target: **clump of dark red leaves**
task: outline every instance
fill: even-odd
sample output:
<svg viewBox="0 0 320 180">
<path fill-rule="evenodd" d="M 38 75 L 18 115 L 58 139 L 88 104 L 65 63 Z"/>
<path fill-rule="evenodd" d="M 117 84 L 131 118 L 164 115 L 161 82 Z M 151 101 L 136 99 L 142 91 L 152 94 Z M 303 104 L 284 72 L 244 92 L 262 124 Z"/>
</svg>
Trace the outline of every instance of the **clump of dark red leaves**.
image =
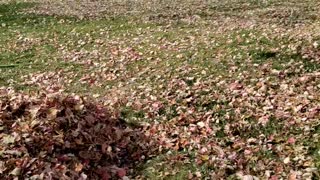
<svg viewBox="0 0 320 180">
<path fill-rule="evenodd" d="M 146 157 L 150 148 L 147 137 L 143 134 L 139 128 L 133 128 L 128 126 L 107 109 L 97 103 L 89 102 L 78 96 L 72 96 L 50 95 L 47 94 L 31 96 L 7 91 L 0 91 L 0 170 L 0 179 L 28 178 L 41 179 L 111 179 L 120 178 L 127 175 L 132 166 Z"/>
</svg>

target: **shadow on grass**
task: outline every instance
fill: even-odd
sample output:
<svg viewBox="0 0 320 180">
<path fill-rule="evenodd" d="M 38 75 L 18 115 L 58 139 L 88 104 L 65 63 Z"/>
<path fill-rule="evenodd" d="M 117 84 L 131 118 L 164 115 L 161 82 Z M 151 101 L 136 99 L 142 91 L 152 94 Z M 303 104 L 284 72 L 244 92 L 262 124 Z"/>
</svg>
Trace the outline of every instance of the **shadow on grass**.
<svg viewBox="0 0 320 180">
<path fill-rule="evenodd" d="M 282 70 L 286 68 L 286 64 L 293 60 L 295 62 L 301 62 L 303 65 L 306 72 L 313 72 L 319 69 L 320 68 L 320 64 L 312 59 L 315 59 L 313 58 L 303 58 L 304 54 L 300 52 L 296 54 L 292 53 L 292 54 L 278 52 L 278 53 L 270 51 L 266 51 L 256 50 L 250 52 L 250 55 L 253 60 L 254 63 L 262 64 L 267 62 L 271 62 L 272 63 L 274 68 L 277 69 Z"/>
<path fill-rule="evenodd" d="M 25 2 L 12 2 L 10 3 L 4 4 L 0 4 L 0 25 L 4 27 L 11 26 L 37 26 L 44 25 L 48 24 L 45 22 L 53 22 L 51 21 L 57 22 L 62 19 L 75 21 L 77 19 L 76 18 L 60 16 L 58 17 L 54 16 L 44 15 L 37 14 L 24 12 L 24 11 L 37 5 L 37 3 Z"/>
<path fill-rule="evenodd" d="M 12 2 L 8 4 L 1 4 L 0 7 L 0 24 L 1 22 L 2 26 L 19 25 L 24 25 L 29 23 L 33 20 L 40 18 L 35 15 L 27 15 L 22 13 L 21 11 L 35 6 L 37 4 L 35 3 L 25 3 L 27 2 L 21 3 Z"/>
</svg>

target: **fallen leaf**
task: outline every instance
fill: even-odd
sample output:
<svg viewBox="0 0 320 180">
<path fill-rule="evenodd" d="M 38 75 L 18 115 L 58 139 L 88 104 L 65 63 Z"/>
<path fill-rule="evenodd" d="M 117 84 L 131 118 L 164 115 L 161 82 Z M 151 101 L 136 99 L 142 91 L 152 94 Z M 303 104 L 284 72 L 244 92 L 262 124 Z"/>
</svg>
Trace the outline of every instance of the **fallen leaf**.
<svg viewBox="0 0 320 180">
<path fill-rule="evenodd" d="M 84 166 L 80 163 L 77 163 L 75 166 L 75 171 L 78 172 L 82 171 L 83 167 Z"/>
<path fill-rule="evenodd" d="M 255 176 L 249 175 L 244 175 L 242 178 L 242 180 L 259 180 L 259 178 Z"/>
<path fill-rule="evenodd" d="M 297 178 L 296 177 L 296 173 L 295 172 L 291 172 L 288 177 L 288 180 L 296 180 Z"/>
<path fill-rule="evenodd" d="M 294 137 L 290 137 L 288 140 L 288 143 L 293 144 L 295 143 L 295 138 Z"/>
<path fill-rule="evenodd" d="M 16 168 L 9 173 L 14 176 L 19 176 L 21 172 L 21 168 L 16 167 Z"/>
<path fill-rule="evenodd" d="M 7 135 L 2 138 L 2 143 L 5 144 L 11 144 L 15 142 L 15 137 L 10 135 Z"/>
<path fill-rule="evenodd" d="M 290 161 L 290 157 L 287 157 L 283 160 L 284 164 L 288 164 Z"/>
<path fill-rule="evenodd" d="M 201 121 L 196 124 L 201 128 L 205 127 L 205 126 L 204 122 L 201 122 Z"/>
<path fill-rule="evenodd" d="M 118 168 L 117 171 L 117 175 L 121 178 L 125 176 L 126 176 L 126 170 L 122 168 Z"/>
</svg>

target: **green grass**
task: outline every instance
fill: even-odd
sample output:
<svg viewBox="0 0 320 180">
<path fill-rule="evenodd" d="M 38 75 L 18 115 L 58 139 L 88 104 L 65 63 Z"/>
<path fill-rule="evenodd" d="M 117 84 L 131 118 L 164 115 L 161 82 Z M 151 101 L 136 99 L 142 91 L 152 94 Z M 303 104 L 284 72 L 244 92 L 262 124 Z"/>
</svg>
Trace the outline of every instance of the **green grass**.
<svg viewBox="0 0 320 180">
<path fill-rule="evenodd" d="M 186 154 L 182 152 L 171 152 L 170 154 L 164 155 L 160 155 L 157 157 L 153 159 L 148 161 L 141 167 L 144 178 L 149 179 L 157 179 L 179 180 L 186 179 L 190 177 L 189 174 L 195 171 L 200 170 L 202 174 L 206 174 L 207 175 L 208 171 L 210 168 L 209 166 L 205 165 L 198 167 L 195 164 L 195 162 L 187 162 L 187 163 L 182 161 L 171 159 L 172 163 L 164 163 L 162 162 L 170 160 L 170 158 L 175 156 L 176 155 L 183 157 L 184 156 L 193 156 L 190 154 Z M 193 177 L 196 178 L 196 176 Z"/>
<path fill-rule="evenodd" d="M 36 5 L 35 3 L 16 3 L 15 2 L 8 4 L 1 4 L 0 9 L 0 22 L 5 24 L 4 30 L 1 37 L 0 49 L 1 53 L 0 57 L 0 61 L 3 85 L 9 85 L 5 81 L 6 77 L 17 77 L 17 86 L 21 87 L 19 77 L 35 72 L 56 71 L 56 70 L 69 69 L 72 71 L 77 71 L 81 74 L 89 73 L 87 70 L 80 66 L 71 62 L 65 63 L 58 55 L 59 50 L 57 46 L 58 45 L 48 40 L 56 38 L 58 42 L 78 51 L 83 49 L 88 50 L 94 49 L 93 44 L 87 44 L 83 46 L 78 46 L 73 43 L 80 40 L 84 36 L 89 33 L 94 38 L 98 33 L 100 28 L 107 28 L 111 33 L 111 37 L 115 36 L 116 37 L 122 35 L 131 29 L 135 29 L 143 27 L 148 25 L 142 25 L 141 27 L 137 24 L 127 24 L 127 20 L 122 18 L 114 20 L 81 21 L 74 18 L 59 16 L 52 17 L 52 16 L 29 14 L 25 14 L 20 12 Z M 25 44 L 29 46 L 24 50 L 21 51 L 18 47 Z M 32 43 L 33 38 L 40 38 L 41 42 Z M 16 32 L 17 29 L 20 33 L 20 37 L 17 37 Z M 31 43 L 23 42 L 25 38 L 27 42 L 31 37 Z M 79 35 L 74 36 L 71 32 L 72 31 Z M 12 48 L 12 45 L 17 46 Z"/>
<path fill-rule="evenodd" d="M 307 73 L 319 72 L 320 64 L 314 57 L 304 58 L 308 48 L 315 54 L 320 50 L 312 47 L 312 43 L 318 39 L 312 29 L 318 27 L 319 19 L 313 15 L 317 10 L 317 2 L 312 0 L 305 2 L 300 0 L 274 1 L 240 0 L 242 1 L 222 1 L 203 5 L 197 1 L 178 1 L 168 5 L 168 1 L 162 1 L 153 9 L 143 3 L 139 4 L 123 5 L 123 9 L 131 9 L 133 14 L 110 15 L 106 18 L 92 18 L 86 17 L 82 19 L 61 14 L 53 16 L 25 12 L 30 8 L 41 7 L 41 3 L 30 3 L 14 2 L 0 5 L 0 86 L 13 87 L 18 91 L 29 92 L 59 85 L 65 92 L 91 96 L 99 95 L 102 101 L 109 98 L 118 98 L 114 105 L 119 109 L 121 118 L 129 123 L 138 124 L 143 122 L 176 123 L 171 126 L 180 130 L 205 119 L 210 119 L 210 127 L 214 133 L 208 134 L 207 140 L 212 141 L 223 148 L 229 154 L 237 140 L 244 141 L 264 135 L 263 143 L 271 136 L 275 136 L 275 144 L 284 144 L 289 136 L 303 134 L 303 127 L 287 128 L 288 119 L 276 119 L 274 110 L 265 110 L 270 116 L 269 122 L 264 126 L 258 124 L 259 116 L 266 115 L 261 112 L 273 99 L 268 97 L 283 93 L 280 89 L 281 85 L 288 84 L 294 88 L 294 95 L 286 97 L 288 101 L 294 96 L 298 96 L 308 91 L 317 96 L 316 80 L 312 80 L 313 91 L 307 88 L 307 84 L 297 85 L 294 81 Z M 236 179 L 236 171 L 241 170 L 233 167 L 236 161 L 226 160 L 229 166 L 222 169 L 216 164 L 204 163 L 196 164 L 197 150 L 194 146 L 192 152 L 178 151 L 170 155 L 165 152 L 148 160 L 145 164 L 140 165 L 138 173 L 147 179 L 186 179 L 190 173 L 201 172 L 203 177 L 218 171 L 228 174 L 229 179 Z M 247 173 L 253 172 L 256 176 L 263 177 L 254 166 L 258 159 L 269 161 L 283 158 L 281 153 L 264 150 L 253 153 L 255 157 L 251 159 L 242 156 L 246 147 L 239 146 L 238 155 L 247 161 Z M 316 167 L 320 167 L 319 145 L 314 143 L 312 137 L 296 140 L 313 148 L 307 153 L 312 154 Z M 243 91 L 238 94 L 230 89 L 230 84 L 236 81 L 244 85 L 243 89 L 247 88 L 259 93 L 254 95 L 250 94 L 246 100 Z M 286 111 L 292 114 L 293 119 L 302 119 L 306 114 L 294 113 L 288 102 L 282 106 L 289 107 Z M 189 163 L 177 161 L 168 164 L 173 157 L 180 156 L 188 156 Z M 268 88 L 273 90 L 265 93 L 257 87 L 263 81 Z M 163 107 L 158 110 L 152 110 L 153 103 L 162 103 Z M 38 77 L 44 78 L 32 84 L 24 83 Z M 320 102 L 316 96 L 306 107 Z M 284 74 L 284 78 L 271 72 L 276 70 Z M 199 20 L 187 21 L 197 16 L 200 16 Z M 277 104 L 285 100 L 281 99 L 272 103 Z M 314 134 L 319 134 L 317 125 Z M 207 142 L 200 142 L 201 146 L 205 146 Z M 295 34 L 309 34 L 301 37 Z M 299 105 L 289 101 L 295 106 Z"/>
</svg>

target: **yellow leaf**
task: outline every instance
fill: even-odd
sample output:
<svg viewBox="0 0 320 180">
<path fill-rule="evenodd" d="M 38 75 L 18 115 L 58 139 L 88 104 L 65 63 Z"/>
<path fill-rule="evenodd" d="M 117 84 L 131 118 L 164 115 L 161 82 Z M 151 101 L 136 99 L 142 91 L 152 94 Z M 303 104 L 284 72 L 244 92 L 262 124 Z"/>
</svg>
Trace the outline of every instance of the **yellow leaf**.
<svg viewBox="0 0 320 180">
<path fill-rule="evenodd" d="M 80 172 L 83 168 L 83 165 L 81 163 L 77 163 L 75 166 L 75 170 L 76 172 Z"/>
<path fill-rule="evenodd" d="M 48 119 L 51 120 L 55 119 L 57 117 L 58 109 L 52 108 L 49 110 L 49 112 L 47 116 Z"/>
<path fill-rule="evenodd" d="M 208 161 L 209 160 L 209 156 L 207 155 L 202 155 L 201 158 L 203 161 Z"/>
</svg>

